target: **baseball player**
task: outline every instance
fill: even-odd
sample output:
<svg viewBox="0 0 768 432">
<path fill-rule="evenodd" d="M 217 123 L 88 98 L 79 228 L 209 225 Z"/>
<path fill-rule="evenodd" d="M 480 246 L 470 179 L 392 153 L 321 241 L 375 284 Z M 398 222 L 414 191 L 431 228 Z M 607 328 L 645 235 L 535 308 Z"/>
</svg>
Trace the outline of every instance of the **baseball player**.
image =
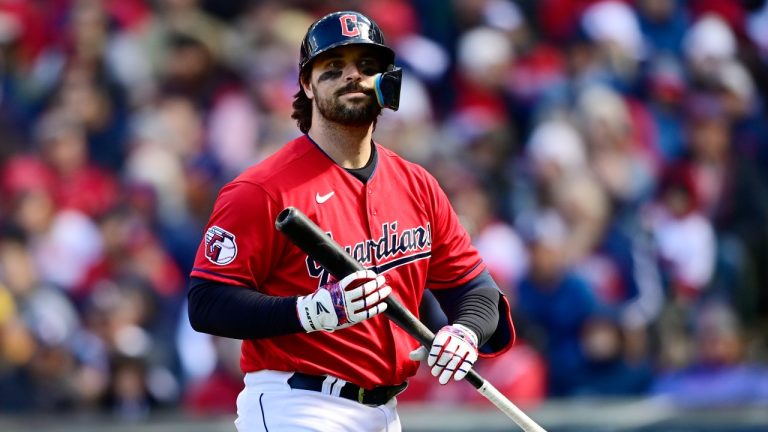
<svg viewBox="0 0 768 432">
<path fill-rule="evenodd" d="M 219 336 L 243 339 L 241 361 L 245 386 L 237 401 L 237 429 L 242 432 L 265 431 L 400 431 L 395 399 L 424 359 L 441 384 L 462 379 L 479 356 L 494 356 L 506 350 L 514 338 L 508 303 L 494 283 L 436 180 L 422 168 L 404 160 L 372 140 L 372 133 L 382 108 L 398 109 L 401 71 L 378 26 L 367 16 L 346 10 L 325 15 L 309 27 L 301 47 L 299 89 L 295 97 L 293 116 L 304 135 L 287 143 L 272 156 L 243 172 L 220 191 L 192 270 L 188 312 L 194 329 Z M 290 205 L 300 209 L 367 269 L 335 281 L 323 268 L 275 230 L 274 223 L 279 212 Z M 417 317 L 424 289 L 431 289 L 451 323 L 438 331 L 431 347 L 425 348 L 382 314 L 386 309 L 385 299 L 392 294 Z"/>
</svg>

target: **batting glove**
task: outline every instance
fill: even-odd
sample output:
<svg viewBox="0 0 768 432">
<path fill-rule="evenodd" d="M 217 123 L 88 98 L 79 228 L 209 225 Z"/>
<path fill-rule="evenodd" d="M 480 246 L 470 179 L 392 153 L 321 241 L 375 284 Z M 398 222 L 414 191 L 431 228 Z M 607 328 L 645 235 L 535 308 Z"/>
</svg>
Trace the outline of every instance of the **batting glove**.
<svg viewBox="0 0 768 432">
<path fill-rule="evenodd" d="M 361 270 L 348 275 L 340 281 L 327 284 L 320 287 L 313 294 L 306 296 L 300 296 L 297 300 L 297 311 L 301 324 L 305 331 L 310 332 L 322 330 L 330 332 L 347 327 L 380 314 L 386 310 L 387 305 L 384 301 L 391 293 L 391 288 L 386 282 L 384 277 L 369 270 Z"/>
<path fill-rule="evenodd" d="M 426 360 L 433 376 L 438 377 L 439 383 L 445 385 L 452 377 L 457 381 L 463 379 L 471 369 L 478 357 L 478 339 L 476 334 L 470 329 L 460 324 L 455 324 L 443 327 L 436 335 L 428 354 L 426 347 L 421 347 L 411 352 L 409 356 L 412 360 L 421 361 Z"/>
</svg>

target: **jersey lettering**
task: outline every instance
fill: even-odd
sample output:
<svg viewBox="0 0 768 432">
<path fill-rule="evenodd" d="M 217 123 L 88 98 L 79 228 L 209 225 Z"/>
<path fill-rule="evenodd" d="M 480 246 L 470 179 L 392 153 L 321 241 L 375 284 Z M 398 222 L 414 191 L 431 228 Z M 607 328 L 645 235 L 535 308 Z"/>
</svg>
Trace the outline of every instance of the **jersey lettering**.
<svg viewBox="0 0 768 432">
<path fill-rule="evenodd" d="M 357 16 L 350 14 L 345 14 L 340 17 L 341 29 L 342 35 L 349 37 L 360 36 L 360 31 L 357 25 Z"/>
<path fill-rule="evenodd" d="M 402 231 L 398 231 L 398 221 L 382 223 L 382 236 L 376 239 L 368 239 L 350 246 L 344 246 L 345 251 L 364 266 L 368 267 L 375 262 L 379 263 L 386 259 L 391 259 L 391 265 L 385 264 L 385 267 L 390 268 L 428 257 L 431 249 L 432 241 L 431 228 L 428 222 L 425 227 L 420 226 Z M 327 284 L 330 275 L 325 271 L 324 267 L 308 256 L 306 262 L 308 273 L 311 277 L 320 279 L 319 286 Z M 329 232 L 328 236 L 333 238 L 333 234 Z"/>
</svg>

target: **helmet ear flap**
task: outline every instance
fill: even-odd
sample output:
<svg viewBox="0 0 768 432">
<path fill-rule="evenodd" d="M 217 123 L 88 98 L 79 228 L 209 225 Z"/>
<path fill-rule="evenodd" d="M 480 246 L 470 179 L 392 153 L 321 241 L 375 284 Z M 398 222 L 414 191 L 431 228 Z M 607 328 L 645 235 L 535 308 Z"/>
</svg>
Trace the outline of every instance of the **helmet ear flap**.
<svg viewBox="0 0 768 432">
<path fill-rule="evenodd" d="M 402 77 L 402 69 L 391 64 L 386 72 L 380 73 L 375 76 L 375 87 L 377 100 L 381 108 L 388 108 L 397 111 L 399 107 L 400 96 Z"/>
</svg>

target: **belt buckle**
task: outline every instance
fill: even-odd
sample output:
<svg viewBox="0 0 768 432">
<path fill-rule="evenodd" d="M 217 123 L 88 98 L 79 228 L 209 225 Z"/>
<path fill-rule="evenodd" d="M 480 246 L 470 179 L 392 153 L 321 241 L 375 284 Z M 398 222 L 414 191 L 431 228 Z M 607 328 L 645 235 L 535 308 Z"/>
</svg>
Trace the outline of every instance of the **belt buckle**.
<svg viewBox="0 0 768 432">
<path fill-rule="evenodd" d="M 360 387 L 358 393 L 358 402 L 362 404 L 364 404 L 364 400 L 365 390 L 363 387 Z"/>
</svg>

